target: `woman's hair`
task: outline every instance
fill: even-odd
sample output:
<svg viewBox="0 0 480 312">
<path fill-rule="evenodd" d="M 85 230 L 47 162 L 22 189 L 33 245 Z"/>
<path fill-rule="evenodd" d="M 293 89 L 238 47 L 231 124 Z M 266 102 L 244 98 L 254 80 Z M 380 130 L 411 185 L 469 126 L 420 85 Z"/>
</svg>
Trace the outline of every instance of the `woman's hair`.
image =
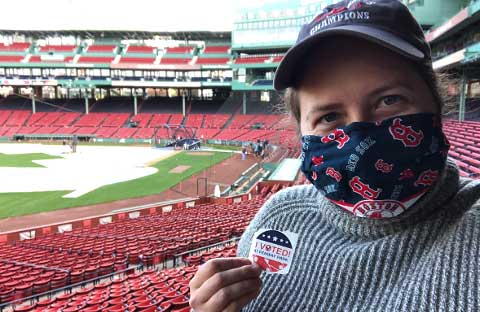
<svg viewBox="0 0 480 312">
<path fill-rule="evenodd" d="M 450 110 L 452 105 L 451 97 L 448 93 L 448 87 L 451 81 L 445 73 L 438 73 L 434 71 L 431 65 L 421 65 L 415 64 L 414 67 L 416 68 L 427 84 L 439 109 L 440 114 Z M 300 123 L 300 104 L 297 90 L 299 85 L 295 85 L 286 89 L 283 99 L 284 108 L 295 120 L 298 126 Z"/>
</svg>

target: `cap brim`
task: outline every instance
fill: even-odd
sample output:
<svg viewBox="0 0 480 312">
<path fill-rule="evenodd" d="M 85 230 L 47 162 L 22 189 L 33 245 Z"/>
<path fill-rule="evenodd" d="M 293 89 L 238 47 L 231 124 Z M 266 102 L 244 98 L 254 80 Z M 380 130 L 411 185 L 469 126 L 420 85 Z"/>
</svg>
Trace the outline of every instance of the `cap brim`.
<svg viewBox="0 0 480 312">
<path fill-rule="evenodd" d="M 362 38 L 378 44 L 416 61 L 422 61 L 425 57 L 423 52 L 408 42 L 393 34 L 377 28 L 367 26 L 357 25 L 352 26 L 346 25 L 322 31 L 312 36 L 297 44 L 287 52 L 279 65 L 275 74 L 274 83 L 274 89 L 280 91 L 292 86 L 292 80 L 294 72 L 300 61 L 311 47 L 320 40 L 333 35 L 345 35 Z"/>
</svg>

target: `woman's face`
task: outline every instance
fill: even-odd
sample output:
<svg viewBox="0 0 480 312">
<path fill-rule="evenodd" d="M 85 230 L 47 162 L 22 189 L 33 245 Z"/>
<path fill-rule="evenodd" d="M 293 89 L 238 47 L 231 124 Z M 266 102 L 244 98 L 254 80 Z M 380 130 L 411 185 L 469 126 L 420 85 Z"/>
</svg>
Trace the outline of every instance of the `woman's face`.
<svg viewBox="0 0 480 312">
<path fill-rule="evenodd" d="M 431 92 L 425 82 L 410 63 L 402 57 L 378 45 L 362 40 L 351 38 L 339 38 L 328 41 L 328 50 L 321 46 L 309 54 L 303 76 L 297 89 L 300 106 L 300 125 L 302 135 L 327 135 L 336 128 L 360 121 L 370 121 L 374 122 L 400 115 L 419 113 L 438 113 L 438 109 Z"/>
</svg>

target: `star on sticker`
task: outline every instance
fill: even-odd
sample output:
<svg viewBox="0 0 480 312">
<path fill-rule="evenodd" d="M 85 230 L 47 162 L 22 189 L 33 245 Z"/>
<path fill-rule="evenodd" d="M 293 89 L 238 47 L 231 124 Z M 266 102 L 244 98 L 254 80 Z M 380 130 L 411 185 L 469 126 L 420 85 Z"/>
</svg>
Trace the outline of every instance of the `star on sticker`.
<svg viewBox="0 0 480 312">
<path fill-rule="evenodd" d="M 283 239 L 280 239 L 280 242 L 283 243 Z"/>
<path fill-rule="evenodd" d="M 267 238 L 270 239 L 271 238 L 268 234 Z"/>
<path fill-rule="evenodd" d="M 274 236 L 273 239 L 274 243 L 275 242 L 279 239 L 278 238 Z"/>
</svg>

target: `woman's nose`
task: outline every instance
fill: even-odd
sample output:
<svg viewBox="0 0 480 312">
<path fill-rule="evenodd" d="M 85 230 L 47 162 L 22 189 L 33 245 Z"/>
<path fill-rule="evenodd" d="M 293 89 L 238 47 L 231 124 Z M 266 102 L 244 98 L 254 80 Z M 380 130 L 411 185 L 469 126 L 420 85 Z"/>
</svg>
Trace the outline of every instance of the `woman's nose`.
<svg viewBox="0 0 480 312">
<path fill-rule="evenodd" d="M 348 124 L 352 123 L 353 122 L 373 122 L 377 121 L 374 113 L 373 113 L 369 110 L 364 109 L 360 110 L 355 110 L 350 112 L 348 116 Z"/>
</svg>

